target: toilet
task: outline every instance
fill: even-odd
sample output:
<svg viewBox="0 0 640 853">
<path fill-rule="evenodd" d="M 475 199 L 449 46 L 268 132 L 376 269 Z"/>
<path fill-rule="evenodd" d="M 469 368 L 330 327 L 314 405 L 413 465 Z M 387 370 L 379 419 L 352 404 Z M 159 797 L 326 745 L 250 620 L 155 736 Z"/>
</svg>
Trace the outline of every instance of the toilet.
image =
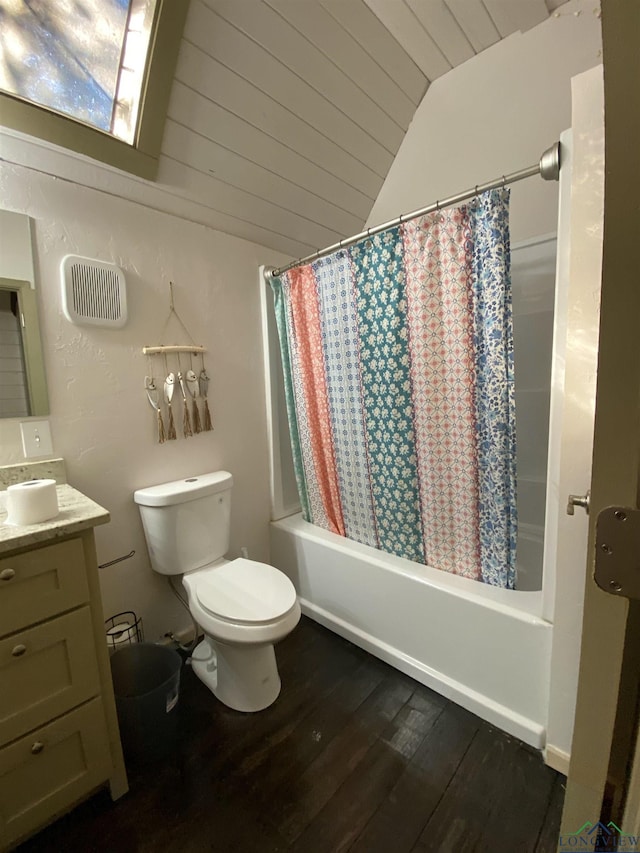
<svg viewBox="0 0 640 853">
<path fill-rule="evenodd" d="M 191 614 L 206 636 L 194 649 L 191 660 L 193 670 L 221 702 L 234 709 L 246 712 L 259 711 L 271 705 L 279 695 L 281 685 L 273 645 L 294 630 L 300 618 L 300 608 L 294 587 L 288 577 L 271 565 L 243 558 L 228 561 L 223 558 L 229 547 L 232 475 L 224 470 L 137 490 L 133 497 L 139 508 L 153 571 L 165 575 L 182 575 Z"/>
</svg>

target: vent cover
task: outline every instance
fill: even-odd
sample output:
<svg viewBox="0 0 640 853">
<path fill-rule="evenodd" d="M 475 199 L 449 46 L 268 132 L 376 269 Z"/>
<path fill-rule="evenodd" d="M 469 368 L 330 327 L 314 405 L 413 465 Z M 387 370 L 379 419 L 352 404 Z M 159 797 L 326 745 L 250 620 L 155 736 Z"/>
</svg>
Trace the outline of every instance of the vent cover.
<svg viewBox="0 0 640 853">
<path fill-rule="evenodd" d="M 122 270 L 113 264 L 73 255 L 66 255 L 61 262 L 62 290 L 62 302 L 65 315 L 73 324 L 118 328 L 123 326 L 127 320 L 126 283 Z"/>
</svg>

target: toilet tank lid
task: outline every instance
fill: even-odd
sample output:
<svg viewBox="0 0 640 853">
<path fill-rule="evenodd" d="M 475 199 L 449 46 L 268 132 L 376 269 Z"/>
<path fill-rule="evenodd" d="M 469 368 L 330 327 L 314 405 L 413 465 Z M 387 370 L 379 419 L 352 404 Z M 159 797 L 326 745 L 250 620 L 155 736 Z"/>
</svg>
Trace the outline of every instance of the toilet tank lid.
<svg viewBox="0 0 640 853">
<path fill-rule="evenodd" d="M 165 506 L 187 502 L 212 494 L 230 489 L 234 483 L 231 473 L 224 471 L 219 471 L 139 489 L 134 492 L 134 501 L 138 504 L 148 506 Z"/>
</svg>

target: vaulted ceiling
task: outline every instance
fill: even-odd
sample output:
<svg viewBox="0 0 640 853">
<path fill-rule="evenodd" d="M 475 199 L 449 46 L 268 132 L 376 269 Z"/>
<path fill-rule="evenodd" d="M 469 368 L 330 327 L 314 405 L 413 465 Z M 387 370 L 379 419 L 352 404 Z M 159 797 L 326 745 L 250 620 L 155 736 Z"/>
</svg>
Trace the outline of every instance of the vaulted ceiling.
<svg viewBox="0 0 640 853">
<path fill-rule="evenodd" d="M 431 82 L 516 30 L 526 30 L 544 20 L 562 0 L 191 0 L 174 81 L 162 149 L 158 181 L 203 206 L 210 225 L 298 257 L 361 230 L 415 111 Z"/>
</svg>

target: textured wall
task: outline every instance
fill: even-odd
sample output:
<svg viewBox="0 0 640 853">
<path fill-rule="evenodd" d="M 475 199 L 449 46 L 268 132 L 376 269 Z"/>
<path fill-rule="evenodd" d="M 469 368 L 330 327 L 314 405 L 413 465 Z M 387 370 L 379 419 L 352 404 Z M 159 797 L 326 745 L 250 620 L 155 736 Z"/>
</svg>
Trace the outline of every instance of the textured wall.
<svg viewBox="0 0 640 853">
<path fill-rule="evenodd" d="M 544 150 L 558 140 L 561 132 L 571 126 L 571 77 L 600 63 L 601 31 L 597 2 L 590 0 L 572 0 L 548 20 L 523 34 L 515 33 L 432 83 L 420 105 L 366 223 L 371 226 L 445 197 L 536 163 Z M 556 231 L 558 184 L 530 178 L 512 187 L 511 236 L 513 242 Z"/>
<path fill-rule="evenodd" d="M 144 615 L 149 640 L 166 630 L 184 627 L 189 621 L 167 588 L 166 581 L 151 574 L 140 521 L 131 493 L 139 487 L 223 468 L 234 473 L 232 554 L 245 544 L 254 559 L 268 559 L 268 474 L 257 265 L 282 262 L 283 258 L 269 250 L 143 206 L 23 168 L 3 165 L 0 172 L 0 194 L 4 207 L 33 217 L 35 271 L 51 409 L 50 419 L 54 452 L 66 460 L 68 481 L 112 512 L 112 523 L 96 530 L 99 563 L 136 549 L 136 557 L 101 573 L 106 616 L 127 608 Z M 169 312 L 169 281 L 174 281 L 175 306 L 195 341 L 208 347 L 207 367 L 211 377 L 210 400 L 216 431 L 160 445 L 156 443 L 154 414 L 145 397 L 144 378 L 151 368 L 141 347 L 158 343 Z M 72 325 L 62 314 L 59 263 L 67 252 L 116 263 L 126 272 L 130 322 L 121 330 Z M 0 420 L 0 465 L 23 461 L 18 420 Z M 162 343 L 188 343 L 178 324 L 171 323 Z M 166 368 L 156 359 L 156 377 L 162 379 Z"/>
</svg>

